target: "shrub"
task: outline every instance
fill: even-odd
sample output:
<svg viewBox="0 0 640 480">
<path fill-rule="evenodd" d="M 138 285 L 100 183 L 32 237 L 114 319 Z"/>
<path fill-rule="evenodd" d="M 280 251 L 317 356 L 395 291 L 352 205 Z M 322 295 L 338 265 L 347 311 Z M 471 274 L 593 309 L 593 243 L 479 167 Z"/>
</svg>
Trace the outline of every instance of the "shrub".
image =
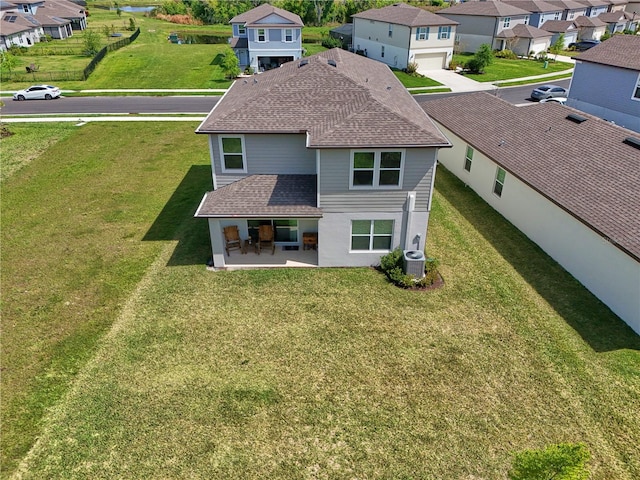
<svg viewBox="0 0 640 480">
<path fill-rule="evenodd" d="M 222 69 L 225 74 L 226 78 L 231 79 L 236 78 L 240 74 L 239 61 L 232 49 L 228 47 L 223 55 L 220 65 Z"/>
<path fill-rule="evenodd" d="M 328 49 L 337 48 L 342 48 L 343 45 L 341 40 L 340 39 L 329 36 L 325 36 L 322 40 L 322 46 Z"/>
<path fill-rule="evenodd" d="M 472 73 L 480 74 L 484 72 L 485 67 L 491 64 L 493 60 L 493 53 L 490 46 L 487 44 L 482 44 L 471 59 L 466 62 L 465 67 Z"/>
<path fill-rule="evenodd" d="M 545 480 L 549 479 L 560 480 L 586 480 L 590 476 L 586 464 L 590 456 L 587 446 L 583 444 L 562 443 L 548 446 L 541 450 L 527 450 L 514 454 L 513 467 L 509 474 L 510 480 Z"/>
<path fill-rule="evenodd" d="M 411 62 L 407 64 L 407 68 L 405 69 L 406 73 L 412 76 L 416 76 L 420 74 L 417 73 L 418 68 L 418 64 L 415 62 Z"/>
<path fill-rule="evenodd" d="M 500 58 L 516 60 L 518 57 L 512 50 L 508 49 L 498 51 L 495 53 L 495 57 Z"/>
<path fill-rule="evenodd" d="M 437 269 L 439 262 L 433 258 L 426 259 L 425 266 L 425 276 L 420 279 L 417 279 L 410 275 L 404 274 L 403 256 L 403 252 L 400 248 L 396 248 L 391 252 L 381 257 L 379 269 L 384 272 L 388 279 L 397 286 L 403 288 L 420 288 L 432 285 L 438 280 L 439 274 Z"/>
</svg>

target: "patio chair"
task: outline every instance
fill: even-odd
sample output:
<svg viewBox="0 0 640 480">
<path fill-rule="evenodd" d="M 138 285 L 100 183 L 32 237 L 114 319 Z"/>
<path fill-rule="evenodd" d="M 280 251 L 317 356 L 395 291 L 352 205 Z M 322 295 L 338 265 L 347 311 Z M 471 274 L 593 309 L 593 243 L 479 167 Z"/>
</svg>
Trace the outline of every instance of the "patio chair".
<svg viewBox="0 0 640 480">
<path fill-rule="evenodd" d="M 225 248 L 227 255 L 229 255 L 229 251 L 237 249 L 242 251 L 242 245 L 241 240 L 239 235 L 238 226 L 232 225 L 223 228 L 224 235 L 225 241 Z"/>
<path fill-rule="evenodd" d="M 258 245 L 257 243 L 259 254 L 264 247 L 270 247 L 272 255 L 275 253 L 274 233 L 272 225 L 259 225 L 259 234 Z"/>
</svg>

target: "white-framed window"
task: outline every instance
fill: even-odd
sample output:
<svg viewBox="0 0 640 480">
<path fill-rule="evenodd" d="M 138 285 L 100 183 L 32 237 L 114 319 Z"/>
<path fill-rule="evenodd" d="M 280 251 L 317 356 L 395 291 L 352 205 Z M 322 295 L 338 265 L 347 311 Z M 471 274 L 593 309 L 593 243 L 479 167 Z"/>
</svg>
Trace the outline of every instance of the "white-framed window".
<svg viewBox="0 0 640 480">
<path fill-rule="evenodd" d="M 238 25 L 238 35 L 246 35 L 246 26 L 244 25 Z"/>
<path fill-rule="evenodd" d="M 246 157 L 246 152 L 244 142 L 244 136 L 240 135 L 222 135 L 218 137 L 220 150 L 221 166 L 223 172 L 247 172 Z"/>
<path fill-rule="evenodd" d="M 640 74 L 639 74 L 635 89 L 632 98 L 635 100 L 640 100 Z"/>
<path fill-rule="evenodd" d="M 438 29 L 438 39 L 449 39 L 451 34 L 451 26 L 440 26 Z"/>
<path fill-rule="evenodd" d="M 259 28 L 257 29 L 256 30 L 256 41 L 259 42 L 267 42 L 268 38 L 267 31 L 267 29 L 263 28 Z"/>
<path fill-rule="evenodd" d="M 293 29 L 284 29 L 283 32 L 283 39 L 285 43 L 289 43 L 293 42 L 294 37 L 293 34 Z"/>
<path fill-rule="evenodd" d="M 529 24 L 530 17 L 528 15 L 526 16 L 525 16 L 524 20 L 524 24 L 527 25 Z"/>
<path fill-rule="evenodd" d="M 394 220 L 351 220 L 351 251 L 390 251 L 392 244 Z"/>
<path fill-rule="evenodd" d="M 24 4 L 23 7 L 24 14 L 25 13 L 30 13 L 29 5 Z"/>
<path fill-rule="evenodd" d="M 505 170 L 499 167 L 498 166 L 496 173 L 495 181 L 494 184 L 493 193 L 499 197 L 501 197 L 504 185 L 506 174 Z"/>
<path fill-rule="evenodd" d="M 388 31 L 388 37 L 391 38 L 392 38 L 393 34 L 393 24 L 389 24 Z"/>
<path fill-rule="evenodd" d="M 350 175 L 350 189 L 393 188 L 400 188 L 402 184 L 402 178 L 404 158 L 404 150 L 355 150 L 351 152 Z"/>
<path fill-rule="evenodd" d="M 503 18 L 503 28 L 509 28 L 511 19 L 510 17 L 507 17 Z"/>
<path fill-rule="evenodd" d="M 562 12 L 558 11 L 554 13 L 554 20 L 560 20 L 561 18 L 561 13 Z"/>
<path fill-rule="evenodd" d="M 384 45 L 382 46 L 381 47 L 381 57 L 384 58 L 385 54 L 385 49 Z"/>
<path fill-rule="evenodd" d="M 463 169 L 469 172 L 470 172 L 473 159 L 473 155 L 474 151 L 472 147 L 468 146 L 467 145 L 466 150 L 465 159 Z"/>
<path fill-rule="evenodd" d="M 567 20 L 573 20 L 575 16 L 575 12 L 570 11 L 567 16 Z"/>
<path fill-rule="evenodd" d="M 418 27 L 416 31 L 416 39 L 419 40 L 427 40 L 428 38 L 429 31 L 429 27 Z"/>
</svg>

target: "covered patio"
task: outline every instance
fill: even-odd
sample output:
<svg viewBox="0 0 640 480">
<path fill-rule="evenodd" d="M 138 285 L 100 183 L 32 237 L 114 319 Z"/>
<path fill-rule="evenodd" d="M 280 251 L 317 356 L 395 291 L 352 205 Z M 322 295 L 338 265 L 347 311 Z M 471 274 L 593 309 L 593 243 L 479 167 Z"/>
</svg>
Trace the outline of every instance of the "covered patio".
<svg viewBox="0 0 640 480">
<path fill-rule="evenodd" d="M 309 268 L 318 266 L 318 257 L 317 250 L 311 249 L 304 250 L 302 246 L 297 250 L 285 250 L 285 246 L 276 246 L 274 253 L 264 251 L 260 254 L 256 253 L 255 248 L 249 248 L 244 254 L 237 250 L 230 252 L 230 256 L 225 253 L 225 269 L 230 270 L 257 268 L 295 268 L 304 267 Z"/>
</svg>

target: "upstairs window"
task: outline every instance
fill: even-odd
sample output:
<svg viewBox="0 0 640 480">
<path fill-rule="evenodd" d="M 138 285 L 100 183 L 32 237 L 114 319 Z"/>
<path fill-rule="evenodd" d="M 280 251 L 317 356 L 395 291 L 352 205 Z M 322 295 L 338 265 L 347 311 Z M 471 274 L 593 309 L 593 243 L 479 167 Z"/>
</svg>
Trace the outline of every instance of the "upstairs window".
<svg viewBox="0 0 640 480">
<path fill-rule="evenodd" d="M 525 16 L 524 20 L 524 24 L 527 25 L 529 24 L 529 16 L 527 16 L 529 15 Z"/>
<path fill-rule="evenodd" d="M 511 17 L 505 17 L 503 20 L 503 28 L 509 28 L 511 19 L 509 18 Z"/>
<path fill-rule="evenodd" d="M 397 188 L 401 186 L 402 176 L 403 159 L 404 155 L 402 151 L 352 151 L 351 174 L 351 182 L 350 187 L 354 189 L 363 188 Z"/>
<path fill-rule="evenodd" d="M 451 35 L 451 26 L 440 26 L 438 30 L 438 39 L 449 39 Z"/>
<path fill-rule="evenodd" d="M 554 13 L 554 20 L 560 20 L 561 18 L 561 13 L 562 12 L 558 11 Z"/>
<path fill-rule="evenodd" d="M 246 26 L 244 25 L 238 25 L 238 35 L 242 36 L 246 35 Z"/>
<path fill-rule="evenodd" d="M 381 57 L 384 58 L 385 54 L 385 47 L 383 46 L 381 46 Z"/>
<path fill-rule="evenodd" d="M 256 34 L 257 32 L 257 42 L 266 42 L 267 40 L 267 34 L 266 29 L 262 28 L 258 28 Z"/>
<path fill-rule="evenodd" d="M 391 38 L 392 38 L 393 34 L 393 24 L 389 24 L 388 33 L 388 37 Z"/>
<path fill-rule="evenodd" d="M 505 170 L 501 169 L 503 168 L 498 167 L 497 169 L 493 192 L 495 194 L 499 197 L 501 197 L 504 185 L 506 174 Z"/>
<path fill-rule="evenodd" d="M 220 136 L 219 140 L 221 156 L 221 164 L 223 172 L 246 172 L 246 166 L 244 142 L 244 138 L 241 136 Z"/>
<path fill-rule="evenodd" d="M 473 155 L 474 151 L 472 147 L 468 146 L 467 145 L 466 151 L 464 165 L 464 170 L 470 172 L 473 158 Z"/>
<path fill-rule="evenodd" d="M 419 40 L 427 40 L 429 31 L 429 27 L 418 27 L 416 31 L 416 39 Z"/>
<path fill-rule="evenodd" d="M 640 75 L 639 75 L 633 96 L 632 98 L 638 100 L 640 100 Z"/>
<path fill-rule="evenodd" d="M 283 34 L 284 42 L 289 43 L 293 42 L 293 29 L 284 29 L 284 30 Z"/>
</svg>

